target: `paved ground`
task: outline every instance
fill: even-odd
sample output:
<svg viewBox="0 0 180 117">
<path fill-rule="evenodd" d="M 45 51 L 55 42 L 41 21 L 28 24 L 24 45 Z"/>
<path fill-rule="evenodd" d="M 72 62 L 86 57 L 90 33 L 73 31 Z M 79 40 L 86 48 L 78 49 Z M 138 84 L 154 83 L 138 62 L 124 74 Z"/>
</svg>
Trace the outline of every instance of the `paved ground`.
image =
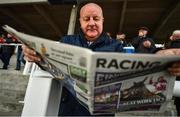
<svg viewBox="0 0 180 117">
<path fill-rule="evenodd" d="M 27 86 L 28 80 L 28 76 L 26 76 L 22 75 L 22 74 L 24 67 L 23 65 L 20 71 L 15 70 L 16 66 L 16 55 L 13 55 L 11 59 L 10 64 L 8 70 L 6 70 L 0 69 L 0 116 L 20 116 L 22 111 L 23 105 L 22 103 L 19 103 L 19 101 L 23 101 L 24 99 L 25 91 Z M 1 60 L 0 61 L 0 68 L 2 68 L 3 64 Z"/>
<path fill-rule="evenodd" d="M 15 54 L 11 57 L 10 61 L 10 65 L 8 66 L 8 70 L 12 70 L 10 71 L 15 70 L 16 66 L 16 54 Z M 0 68 L 4 67 L 3 66 L 3 64 L 1 60 L 0 61 Z M 23 70 L 24 66 L 23 62 L 21 66 L 23 66 L 21 68 L 21 72 Z M 1 70 L 2 70 L 2 69 L 1 68 Z M 1 71 L 0 70 L 0 72 L 1 72 Z"/>
</svg>

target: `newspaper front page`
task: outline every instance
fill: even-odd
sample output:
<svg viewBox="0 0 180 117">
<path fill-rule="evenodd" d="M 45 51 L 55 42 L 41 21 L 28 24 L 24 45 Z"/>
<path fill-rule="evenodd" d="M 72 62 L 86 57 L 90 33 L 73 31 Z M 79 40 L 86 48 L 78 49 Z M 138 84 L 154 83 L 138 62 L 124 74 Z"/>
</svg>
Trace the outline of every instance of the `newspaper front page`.
<svg viewBox="0 0 180 117">
<path fill-rule="evenodd" d="M 166 70 L 170 62 L 178 60 L 178 58 L 174 57 L 164 57 L 155 55 L 135 54 L 123 54 L 111 53 L 110 55 L 106 53 L 94 53 L 92 58 L 94 62 L 92 66 L 93 76 L 92 83 L 93 81 L 92 90 L 92 96 L 93 98 L 91 103 L 92 109 L 94 113 L 104 113 L 120 111 L 132 111 L 139 110 L 160 111 L 161 105 L 172 98 L 172 91 L 174 86 L 174 82 L 175 78 L 169 74 Z"/>
<path fill-rule="evenodd" d="M 61 43 L 38 37 L 26 34 L 19 32 L 12 28 L 8 26 L 2 27 L 8 32 L 17 38 L 23 43 L 32 49 L 36 50 L 37 54 L 41 57 L 41 62 L 37 64 L 43 69 L 47 71 L 53 75 L 55 79 L 71 81 L 72 82 L 68 84 L 76 91 L 76 96 L 79 101 L 93 114 L 100 113 L 112 113 L 124 111 L 139 111 L 143 110 L 150 111 L 162 111 L 162 105 L 168 101 L 172 99 L 172 95 L 175 79 L 175 77 L 171 76 L 166 70 L 171 62 L 180 60 L 180 56 L 168 56 L 141 54 L 110 53 L 106 52 L 93 52 L 88 49 L 70 45 Z"/>
</svg>

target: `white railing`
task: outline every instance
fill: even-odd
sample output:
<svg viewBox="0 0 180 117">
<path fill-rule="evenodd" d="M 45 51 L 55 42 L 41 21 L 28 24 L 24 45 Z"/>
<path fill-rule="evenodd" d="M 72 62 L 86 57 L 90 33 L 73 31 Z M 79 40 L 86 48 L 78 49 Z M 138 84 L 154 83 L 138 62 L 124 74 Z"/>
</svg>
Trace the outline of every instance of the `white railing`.
<svg viewBox="0 0 180 117">
<path fill-rule="evenodd" d="M 175 81 L 175 84 L 173 92 L 173 96 L 178 97 L 180 97 L 180 81 Z"/>
<path fill-rule="evenodd" d="M 24 73 L 26 73 L 30 76 L 24 100 L 24 105 L 22 113 L 22 116 L 57 116 L 59 111 L 60 100 L 61 96 L 62 88 L 62 82 L 61 82 L 54 80 L 53 81 L 52 75 L 51 75 L 47 72 L 40 69 L 35 63 L 30 63 L 28 61 L 25 67 Z M 30 70 L 30 74 L 29 72 Z"/>
</svg>

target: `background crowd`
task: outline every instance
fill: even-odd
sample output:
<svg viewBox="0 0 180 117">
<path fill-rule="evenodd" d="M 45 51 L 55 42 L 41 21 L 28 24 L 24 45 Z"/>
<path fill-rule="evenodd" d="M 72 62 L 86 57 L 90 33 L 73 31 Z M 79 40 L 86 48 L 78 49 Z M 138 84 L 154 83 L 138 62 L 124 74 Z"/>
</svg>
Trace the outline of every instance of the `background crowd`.
<svg viewBox="0 0 180 117">
<path fill-rule="evenodd" d="M 11 58 L 12 56 L 15 52 L 15 51 L 17 47 L 17 59 L 16 66 L 15 70 L 20 70 L 21 68 L 21 63 L 22 61 L 25 65 L 25 60 L 23 59 L 23 55 L 21 45 L 19 41 L 14 37 L 9 34 L 1 34 L 0 39 L 0 58 L 3 64 L 2 68 L 1 69 L 7 70 L 10 63 Z"/>
<path fill-rule="evenodd" d="M 119 32 L 117 33 L 115 38 L 113 38 L 111 37 L 111 33 L 109 32 L 105 33 L 111 38 L 109 39 L 115 39 L 119 41 L 122 45 L 124 47 L 134 47 L 134 52 L 137 53 L 154 53 L 160 49 L 175 48 L 180 48 L 180 30 L 176 30 L 172 32 L 173 33 L 169 36 L 169 40 L 168 42 L 164 42 L 161 47 L 157 47 L 153 38 L 152 39 L 149 35 L 150 30 L 146 27 L 139 27 L 137 31 L 137 36 L 131 39 L 127 39 L 126 36 L 127 35 L 123 32 Z M 21 66 L 21 63 L 25 64 L 25 59 L 24 61 L 21 45 L 11 45 L 14 44 L 19 44 L 18 40 L 14 37 L 9 34 L 1 34 L 0 39 L 0 58 L 3 63 L 3 65 L 1 69 L 8 69 L 8 66 L 11 58 L 15 51 L 16 46 L 17 48 L 17 59 L 16 70 L 20 70 Z"/>
<path fill-rule="evenodd" d="M 139 27 L 137 32 L 137 36 L 135 36 L 135 37 L 131 39 L 127 39 L 126 36 L 127 35 L 123 32 L 119 32 L 116 34 L 116 38 L 115 39 L 119 41 L 121 44 L 122 42 L 123 47 L 134 47 L 135 51 L 135 53 L 154 53 L 158 51 L 160 49 L 178 48 L 180 48 L 180 30 L 174 30 L 170 36 L 169 37 L 168 42 L 163 41 L 165 42 L 164 43 L 160 45 L 162 46 L 157 46 L 155 43 L 155 39 L 151 38 L 149 34 L 150 30 L 146 27 Z M 111 36 L 111 33 L 109 32 L 108 31 L 107 35 Z M 113 39 L 112 36 L 111 39 Z"/>
</svg>

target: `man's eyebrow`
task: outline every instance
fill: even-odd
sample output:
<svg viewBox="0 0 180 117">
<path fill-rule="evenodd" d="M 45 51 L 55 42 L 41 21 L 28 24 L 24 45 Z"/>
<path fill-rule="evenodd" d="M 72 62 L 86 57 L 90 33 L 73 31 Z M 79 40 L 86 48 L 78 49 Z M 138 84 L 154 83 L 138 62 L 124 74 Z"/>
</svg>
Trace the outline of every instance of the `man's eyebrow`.
<svg viewBox="0 0 180 117">
<path fill-rule="evenodd" d="M 79 18 L 87 18 L 91 17 L 96 18 L 94 17 L 99 18 L 101 18 L 101 16 L 84 16 Z"/>
</svg>

